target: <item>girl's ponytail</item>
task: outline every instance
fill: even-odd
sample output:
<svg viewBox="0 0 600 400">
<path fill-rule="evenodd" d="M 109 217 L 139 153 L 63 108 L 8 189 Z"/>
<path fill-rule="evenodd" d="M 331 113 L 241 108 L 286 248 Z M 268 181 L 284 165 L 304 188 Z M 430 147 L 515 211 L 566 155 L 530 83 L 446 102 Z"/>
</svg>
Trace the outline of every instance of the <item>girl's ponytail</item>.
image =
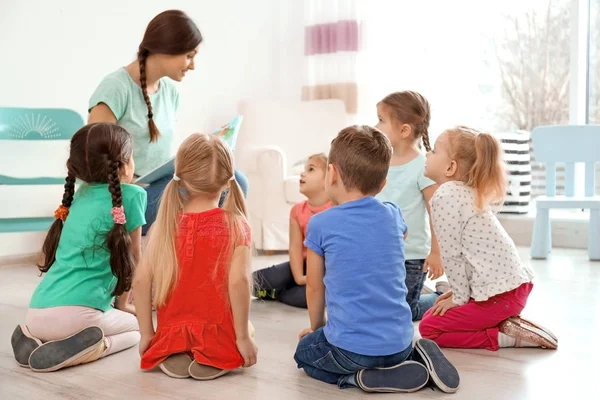
<svg viewBox="0 0 600 400">
<path fill-rule="evenodd" d="M 233 249 L 236 243 L 244 242 L 246 238 L 247 233 L 243 223 L 247 220 L 247 210 L 244 195 L 239 185 L 235 179 L 234 174 L 230 182 L 230 189 L 224 203 L 223 208 L 227 212 L 232 235 L 232 242 L 229 247 Z"/>
<path fill-rule="evenodd" d="M 487 133 L 477 133 L 474 137 L 475 161 L 466 174 L 466 184 L 476 189 L 477 194 L 476 201 L 476 207 L 482 210 L 487 204 L 500 203 L 503 199 L 506 192 L 506 178 L 502 158 L 502 152 L 501 147 L 496 138 Z"/>
<path fill-rule="evenodd" d="M 157 308 L 164 305 L 173 287 L 178 279 L 178 268 L 175 243 L 177 226 L 180 212 L 183 207 L 183 198 L 180 192 L 180 181 L 173 179 L 167 185 L 163 193 L 158 211 L 157 218 L 150 231 L 149 241 L 144 256 L 145 262 L 149 263 L 154 282 L 156 283 L 154 295 L 154 303 Z"/>
</svg>

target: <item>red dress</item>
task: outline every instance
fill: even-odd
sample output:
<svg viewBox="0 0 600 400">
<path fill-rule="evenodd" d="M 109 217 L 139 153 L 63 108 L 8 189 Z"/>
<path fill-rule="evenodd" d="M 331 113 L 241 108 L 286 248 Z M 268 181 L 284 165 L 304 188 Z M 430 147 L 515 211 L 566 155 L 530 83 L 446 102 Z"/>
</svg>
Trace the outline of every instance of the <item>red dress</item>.
<svg viewBox="0 0 600 400">
<path fill-rule="evenodd" d="M 168 356 L 178 353 L 187 353 L 199 363 L 226 370 L 236 369 L 243 365 L 243 359 L 237 348 L 231 307 L 229 302 L 228 279 L 232 248 L 228 248 L 231 235 L 226 212 L 220 209 L 215 209 L 200 213 L 184 213 L 179 225 L 176 242 L 176 248 L 179 266 L 179 280 L 165 305 L 157 309 L 158 324 L 155 336 L 141 360 L 141 369 L 152 369 L 165 360 Z M 238 235 L 237 246 L 251 244 L 250 228 L 244 223 L 245 235 Z"/>
</svg>

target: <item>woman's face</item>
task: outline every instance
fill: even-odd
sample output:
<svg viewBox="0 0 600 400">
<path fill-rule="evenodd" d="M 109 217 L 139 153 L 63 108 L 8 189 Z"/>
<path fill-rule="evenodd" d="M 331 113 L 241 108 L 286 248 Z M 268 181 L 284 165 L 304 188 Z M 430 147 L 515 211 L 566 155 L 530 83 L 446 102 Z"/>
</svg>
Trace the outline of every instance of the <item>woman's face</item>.
<svg viewBox="0 0 600 400">
<path fill-rule="evenodd" d="M 198 48 L 186 53 L 178 55 L 164 55 L 163 62 L 163 70 L 165 75 L 170 78 L 176 81 L 181 82 L 189 70 L 195 70 L 194 60 L 195 62 L 195 57 L 198 51 Z"/>
</svg>

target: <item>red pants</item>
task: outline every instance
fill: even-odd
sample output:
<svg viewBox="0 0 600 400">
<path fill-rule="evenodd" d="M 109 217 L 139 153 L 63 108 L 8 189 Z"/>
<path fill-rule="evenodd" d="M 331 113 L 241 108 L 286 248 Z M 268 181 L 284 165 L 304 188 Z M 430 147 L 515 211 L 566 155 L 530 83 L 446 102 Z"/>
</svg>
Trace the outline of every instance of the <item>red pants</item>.
<svg viewBox="0 0 600 400">
<path fill-rule="evenodd" d="M 420 323 L 419 330 L 422 337 L 435 341 L 440 347 L 461 348 L 483 348 L 494 351 L 499 349 L 498 342 L 498 325 L 507 318 L 520 315 L 526 304 L 529 295 L 534 285 L 530 282 L 523 284 L 514 290 L 500 294 L 481 302 L 477 302 L 472 299 L 465 305 L 456 307 L 447 311 L 444 316 L 435 316 L 431 314 L 431 309 L 425 313 Z"/>
</svg>

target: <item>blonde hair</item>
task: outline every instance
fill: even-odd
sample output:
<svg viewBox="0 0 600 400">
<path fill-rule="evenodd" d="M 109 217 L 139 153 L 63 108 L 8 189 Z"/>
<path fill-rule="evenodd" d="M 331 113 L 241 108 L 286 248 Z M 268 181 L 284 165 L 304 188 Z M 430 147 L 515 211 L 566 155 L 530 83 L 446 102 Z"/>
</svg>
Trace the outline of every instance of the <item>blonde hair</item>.
<svg viewBox="0 0 600 400">
<path fill-rule="evenodd" d="M 317 154 L 313 154 L 308 157 L 307 161 L 309 161 L 312 159 L 316 160 L 319 165 L 323 170 L 327 169 L 328 160 L 327 156 L 323 153 L 315 153 Z"/>
<path fill-rule="evenodd" d="M 501 146 L 497 139 L 490 134 L 477 131 L 464 126 L 460 126 L 444 131 L 448 136 L 450 157 L 459 161 L 459 172 L 464 183 L 476 190 L 476 209 L 481 210 L 491 204 L 501 203 L 505 197 L 507 183 Z"/>
<path fill-rule="evenodd" d="M 175 174 L 179 179 L 170 181 L 164 190 L 157 217 L 152 229 L 144 259 L 150 266 L 155 288 L 153 303 L 158 307 L 164 305 L 178 280 L 178 264 L 176 250 L 176 236 L 180 215 L 187 197 L 202 194 L 218 196 L 226 185 L 230 182 L 230 189 L 223 207 L 226 212 L 231 234 L 228 252 L 232 252 L 235 244 L 246 235 L 247 213 L 243 193 L 234 178 L 233 157 L 227 145 L 216 136 L 205 134 L 193 134 L 183 142 L 177 153 L 175 161 Z"/>
<path fill-rule="evenodd" d="M 415 139 L 421 139 L 426 151 L 431 151 L 430 142 L 428 132 L 430 121 L 430 105 L 426 98 L 417 92 L 409 91 L 393 92 L 379 102 L 388 106 L 391 110 L 395 119 L 401 123 L 411 125 Z"/>
<path fill-rule="evenodd" d="M 358 189 L 363 195 L 373 195 L 379 192 L 387 176 L 392 152 L 391 144 L 388 138 L 377 129 L 366 125 L 348 127 L 339 132 L 338 136 L 332 141 L 329 157 L 329 163 L 335 165 L 347 190 Z"/>
</svg>

